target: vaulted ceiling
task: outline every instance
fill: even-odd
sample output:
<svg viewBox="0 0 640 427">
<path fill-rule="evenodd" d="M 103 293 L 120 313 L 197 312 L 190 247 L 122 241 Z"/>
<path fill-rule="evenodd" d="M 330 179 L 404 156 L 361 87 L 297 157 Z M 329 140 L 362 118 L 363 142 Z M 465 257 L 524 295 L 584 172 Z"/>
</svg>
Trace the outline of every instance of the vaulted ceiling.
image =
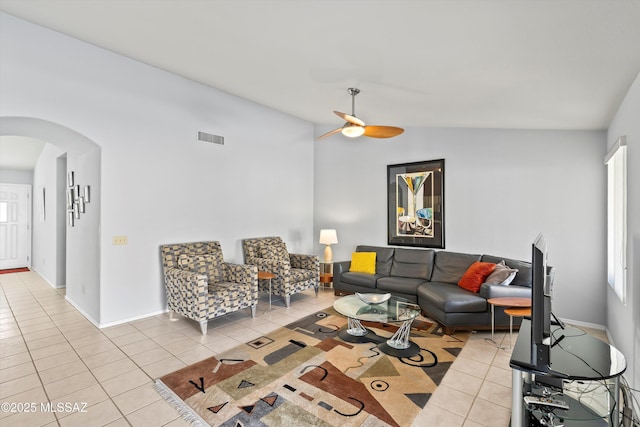
<svg viewBox="0 0 640 427">
<path fill-rule="evenodd" d="M 546 129 L 606 129 L 619 104 L 640 69 L 640 0 L 396 0 L 392 1 L 360 0 L 82 0 L 0 0 L 0 10 L 87 42 L 317 124 L 342 124 L 331 110 L 350 112 L 351 102 L 347 87 L 361 88 L 356 104 L 358 115 L 369 123 L 408 126 Z"/>
</svg>

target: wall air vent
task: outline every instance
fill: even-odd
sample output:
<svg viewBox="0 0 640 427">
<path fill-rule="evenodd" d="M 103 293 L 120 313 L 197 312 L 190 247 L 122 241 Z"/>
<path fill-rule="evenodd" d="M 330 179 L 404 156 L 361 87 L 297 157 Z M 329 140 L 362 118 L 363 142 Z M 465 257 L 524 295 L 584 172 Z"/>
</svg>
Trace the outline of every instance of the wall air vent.
<svg viewBox="0 0 640 427">
<path fill-rule="evenodd" d="M 199 131 L 198 134 L 198 141 L 220 144 L 220 145 L 224 145 L 224 137 L 222 136 L 207 133 Z"/>
</svg>

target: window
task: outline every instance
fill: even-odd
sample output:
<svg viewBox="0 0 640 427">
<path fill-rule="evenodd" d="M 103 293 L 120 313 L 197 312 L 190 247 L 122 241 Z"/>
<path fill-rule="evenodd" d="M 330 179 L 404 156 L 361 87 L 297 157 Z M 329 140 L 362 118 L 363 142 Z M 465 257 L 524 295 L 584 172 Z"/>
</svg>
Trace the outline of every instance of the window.
<svg viewBox="0 0 640 427">
<path fill-rule="evenodd" d="M 608 180 L 607 197 L 607 270 L 608 282 L 620 300 L 624 303 L 626 296 L 626 273 L 627 267 L 626 258 L 627 232 L 626 227 L 627 189 L 626 166 L 626 136 L 621 136 L 616 142 L 605 158 L 605 163 L 607 167 Z"/>
</svg>

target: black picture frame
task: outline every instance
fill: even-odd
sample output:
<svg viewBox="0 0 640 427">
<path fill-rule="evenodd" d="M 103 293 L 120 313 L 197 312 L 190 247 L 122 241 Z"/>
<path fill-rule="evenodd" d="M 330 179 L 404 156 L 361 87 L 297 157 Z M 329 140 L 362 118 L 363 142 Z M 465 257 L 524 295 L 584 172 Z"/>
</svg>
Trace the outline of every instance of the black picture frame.
<svg viewBox="0 0 640 427">
<path fill-rule="evenodd" d="M 445 163 L 443 159 L 391 165 L 387 165 L 388 225 L 388 245 L 412 246 L 430 248 L 445 248 L 444 199 L 444 179 Z"/>
</svg>

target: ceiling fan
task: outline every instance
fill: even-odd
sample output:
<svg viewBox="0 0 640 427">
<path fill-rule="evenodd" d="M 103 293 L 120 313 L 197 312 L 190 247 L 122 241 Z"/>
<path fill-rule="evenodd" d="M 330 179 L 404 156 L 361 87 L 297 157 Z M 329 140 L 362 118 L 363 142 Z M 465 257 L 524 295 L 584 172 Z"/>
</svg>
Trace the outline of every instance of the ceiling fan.
<svg viewBox="0 0 640 427">
<path fill-rule="evenodd" d="M 351 115 L 336 111 L 333 112 L 346 121 L 343 126 L 326 133 L 318 137 L 317 141 L 339 132 L 348 137 L 354 138 L 362 135 L 375 138 L 389 138 L 399 135 L 404 132 L 404 129 L 398 127 L 388 126 L 365 125 L 364 122 L 355 116 L 355 96 L 360 93 L 360 90 L 356 88 L 348 88 L 348 92 L 352 97 L 352 111 Z"/>
</svg>

